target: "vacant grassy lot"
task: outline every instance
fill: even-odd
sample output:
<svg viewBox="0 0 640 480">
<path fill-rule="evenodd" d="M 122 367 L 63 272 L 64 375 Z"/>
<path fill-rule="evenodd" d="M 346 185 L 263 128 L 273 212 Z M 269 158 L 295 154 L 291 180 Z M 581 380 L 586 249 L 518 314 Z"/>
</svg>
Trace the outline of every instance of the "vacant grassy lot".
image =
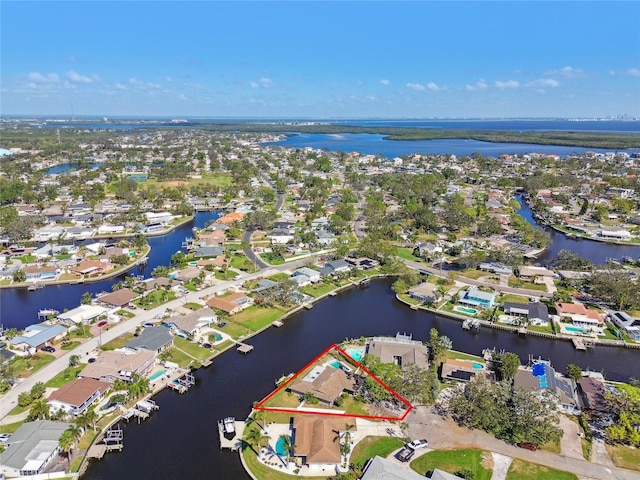
<svg viewBox="0 0 640 480">
<path fill-rule="evenodd" d="M 623 446 L 617 446 L 607 445 L 606 447 L 609 454 L 616 466 L 633 470 L 640 471 L 640 449 L 635 449 Z"/>
<path fill-rule="evenodd" d="M 174 346 L 179 349 L 191 356 L 196 358 L 202 361 L 208 359 L 211 355 L 210 350 L 188 340 L 181 338 L 177 336 L 174 336 Z"/>
<path fill-rule="evenodd" d="M 319 297 L 323 295 L 328 293 L 337 287 L 332 283 L 328 283 L 320 282 L 314 285 L 309 285 L 302 288 L 302 292 L 308 295 L 315 297 Z"/>
<path fill-rule="evenodd" d="M 577 480 L 578 477 L 574 474 L 531 463 L 518 459 L 514 459 L 508 471 L 506 478 L 508 480 Z"/>
<path fill-rule="evenodd" d="M 15 369 L 16 375 L 23 378 L 28 377 L 37 371 L 55 360 L 55 356 L 42 353 L 37 353 L 30 357 L 20 358 L 16 358 L 12 363 Z"/>
<path fill-rule="evenodd" d="M 364 465 L 368 459 L 375 457 L 376 455 L 384 458 L 388 457 L 392 452 L 402 447 L 404 444 L 403 440 L 395 437 L 383 437 L 367 436 L 356 445 L 351 456 L 351 463 L 358 465 Z"/>
<path fill-rule="evenodd" d="M 490 480 L 492 475 L 493 465 L 493 461 L 490 453 L 482 450 L 474 449 L 459 449 L 457 450 L 445 450 L 433 451 L 425 454 L 410 463 L 410 467 L 415 471 L 422 475 L 432 471 L 436 468 L 443 470 L 449 473 L 459 472 L 468 470 L 473 473 L 474 480 Z"/>
<path fill-rule="evenodd" d="M 127 343 L 135 337 L 130 333 L 123 336 L 117 338 L 101 346 L 102 350 L 114 350 L 118 348 L 121 348 Z"/>
<path fill-rule="evenodd" d="M 47 387 L 58 388 L 73 380 L 75 380 L 79 372 L 87 365 L 82 364 L 75 367 L 69 367 L 64 370 L 55 376 L 44 385 Z"/>
<path fill-rule="evenodd" d="M 255 305 L 253 305 L 238 313 L 233 315 L 233 322 L 255 331 L 259 330 L 279 318 L 288 310 L 285 309 L 260 307 Z"/>
<path fill-rule="evenodd" d="M 405 260 L 415 261 L 417 262 L 424 261 L 423 259 L 417 256 L 413 255 L 413 249 L 409 248 L 401 247 L 396 247 L 396 255 L 401 258 Z"/>
</svg>

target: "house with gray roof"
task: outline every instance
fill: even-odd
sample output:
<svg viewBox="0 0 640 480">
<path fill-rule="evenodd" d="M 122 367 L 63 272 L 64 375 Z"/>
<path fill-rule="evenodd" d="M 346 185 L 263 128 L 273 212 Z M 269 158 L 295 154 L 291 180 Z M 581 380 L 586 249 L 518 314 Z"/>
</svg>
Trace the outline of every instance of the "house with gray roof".
<svg viewBox="0 0 640 480">
<path fill-rule="evenodd" d="M 423 476 L 411 470 L 406 468 L 399 464 L 376 455 L 373 459 L 370 459 L 363 469 L 363 475 L 360 480 L 424 480 Z"/>
<path fill-rule="evenodd" d="M 167 348 L 173 345 L 173 337 L 167 328 L 159 326 L 160 327 L 152 327 L 144 328 L 140 334 L 124 345 L 125 348 L 136 351 L 143 349 L 158 353 Z"/>
<path fill-rule="evenodd" d="M 510 275 L 514 274 L 512 268 L 506 265 L 500 263 L 490 262 L 484 262 L 479 264 L 478 269 L 496 274 Z"/>
<path fill-rule="evenodd" d="M 303 267 L 296 270 L 292 273 L 292 278 L 299 275 L 303 275 L 307 277 L 312 283 L 316 283 L 321 280 L 321 276 L 319 271 L 307 267 Z"/>
<path fill-rule="evenodd" d="M 63 432 L 69 428 L 72 424 L 45 420 L 24 423 L 12 435 L 8 446 L 4 452 L 0 454 L 0 475 L 8 478 L 41 474 L 45 468 L 56 456 L 59 451 L 59 440 Z"/>
<path fill-rule="evenodd" d="M 640 341 L 640 318 L 636 318 L 632 317 L 623 311 L 614 311 L 610 313 L 609 318 L 617 327 L 622 329 L 632 338 L 636 341 Z"/>
<path fill-rule="evenodd" d="M 176 315 L 164 321 L 165 325 L 168 325 L 178 336 L 199 336 L 201 331 L 213 323 L 217 322 L 217 314 L 211 309 L 207 307 L 190 313 L 186 315 Z"/>
<path fill-rule="evenodd" d="M 527 304 L 511 302 L 505 302 L 503 306 L 505 314 L 527 318 L 529 322 L 535 325 L 548 325 L 549 317 L 548 308 L 546 304 L 539 302 L 534 302 Z"/>
<path fill-rule="evenodd" d="M 476 307 L 487 308 L 493 307 L 495 300 L 495 294 L 490 292 L 481 291 L 476 286 L 471 286 L 466 290 L 459 292 L 458 297 L 458 302 Z"/>
<path fill-rule="evenodd" d="M 55 340 L 60 339 L 67 333 L 67 329 L 63 326 L 58 324 L 54 325 L 38 324 L 34 324 L 26 327 L 24 333 L 15 337 L 10 340 L 10 344 L 17 349 L 34 352 L 39 348 L 46 345 Z"/>
</svg>

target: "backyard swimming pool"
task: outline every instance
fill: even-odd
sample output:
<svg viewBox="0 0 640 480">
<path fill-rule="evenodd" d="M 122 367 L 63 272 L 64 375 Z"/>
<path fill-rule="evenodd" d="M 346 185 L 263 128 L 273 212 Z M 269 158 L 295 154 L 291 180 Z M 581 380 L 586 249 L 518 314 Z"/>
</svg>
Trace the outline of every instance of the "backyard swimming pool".
<svg viewBox="0 0 640 480">
<path fill-rule="evenodd" d="M 283 457 L 287 456 L 287 449 L 285 444 L 285 440 L 282 436 L 277 440 L 275 449 L 277 454 L 281 457 Z M 287 436 L 288 440 L 291 441 L 291 437 Z"/>
<path fill-rule="evenodd" d="M 153 374 L 149 379 L 151 381 L 153 381 L 163 376 L 166 372 L 166 370 L 164 369 Z"/>
<path fill-rule="evenodd" d="M 571 332 L 584 334 L 588 334 L 589 332 L 589 330 L 585 327 L 566 326 L 564 327 L 567 331 Z"/>
<path fill-rule="evenodd" d="M 479 363 L 475 362 L 473 362 L 472 367 L 474 369 L 483 369 L 483 365 Z"/>
<path fill-rule="evenodd" d="M 465 307 L 458 305 L 457 305 L 453 307 L 453 310 L 470 315 L 475 315 L 477 312 L 477 310 L 472 308 Z"/>
<path fill-rule="evenodd" d="M 363 356 L 363 349 L 361 348 L 351 348 L 347 350 L 347 353 L 353 360 L 358 361 L 362 360 Z"/>
</svg>

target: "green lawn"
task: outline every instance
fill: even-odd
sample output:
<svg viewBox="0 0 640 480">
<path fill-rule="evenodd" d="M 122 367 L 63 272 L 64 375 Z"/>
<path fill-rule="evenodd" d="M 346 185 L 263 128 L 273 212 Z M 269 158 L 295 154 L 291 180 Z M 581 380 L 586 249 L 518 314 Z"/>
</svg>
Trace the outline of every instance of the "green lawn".
<svg viewBox="0 0 640 480">
<path fill-rule="evenodd" d="M 224 271 L 216 270 L 214 274 L 216 279 L 223 280 L 230 280 L 234 278 L 237 274 L 236 272 L 230 270 Z"/>
<path fill-rule="evenodd" d="M 256 331 L 268 325 L 279 318 L 285 313 L 285 309 L 270 308 L 260 307 L 256 305 L 253 305 L 238 313 L 233 315 L 233 322 L 246 327 L 253 331 Z"/>
<path fill-rule="evenodd" d="M 499 299 L 500 303 L 510 302 L 517 303 L 521 303 L 528 304 L 529 302 L 528 297 L 520 295 L 510 294 L 502 294 Z"/>
<path fill-rule="evenodd" d="M 127 343 L 134 338 L 133 333 L 129 333 L 122 336 L 118 337 L 107 343 L 102 345 L 101 349 L 106 351 L 107 350 L 114 350 L 118 348 L 121 348 Z"/>
<path fill-rule="evenodd" d="M 78 341 L 72 341 L 65 345 L 62 345 L 60 348 L 67 351 L 69 350 L 73 350 L 76 347 L 82 343 Z"/>
<path fill-rule="evenodd" d="M 425 261 L 421 258 L 414 255 L 413 254 L 413 249 L 409 248 L 401 247 L 396 247 L 396 255 L 401 258 L 405 260 L 413 261 L 418 262 L 423 262 Z"/>
<path fill-rule="evenodd" d="M 474 480 L 490 480 L 492 476 L 493 462 L 490 452 L 476 449 L 458 449 L 456 450 L 441 450 L 429 452 L 419 457 L 411 462 L 410 466 L 413 470 L 422 475 L 432 471 L 437 468 L 452 474 L 466 470 L 472 471 Z"/>
<path fill-rule="evenodd" d="M 177 363 L 180 367 L 185 368 L 189 367 L 191 365 L 196 362 L 195 360 L 182 351 L 179 350 L 175 347 L 171 347 L 167 350 L 170 354 L 170 361 Z"/>
<path fill-rule="evenodd" d="M 212 356 L 210 350 L 188 340 L 181 338 L 177 336 L 174 336 L 174 345 L 175 347 L 200 360 L 201 361 L 205 360 Z"/>
<path fill-rule="evenodd" d="M 395 437 L 383 437 L 367 436 L 364 439 L 357 443 L 351 455 L 351 464 L 363 466 L 368 459 L 378 456 L 385 458 L 389 456 L 394 451 L 400 448 L 404 445 L 404 441 Z"/>
<path fill-rule="evenodd" d="M 257 269 L 255 264 L 242 254 L 235 254 L 231 259 L 230 266 L 237 269 L 250 273 L 254 273 Z"/>
<path fill-rule="evenodd" d="M 506 480 L 577 480 L 577 475 L 567 472 L 554 469 L 544 466 L 527 462 L 519 459 L 514 459 L 507 473 Z"/>
<path fill-rule="evenodd" d="M 270 253 L 262 253 L 261 252 L 260 257 L 268 263 L 272 265 L 281 265 L 285 263 L 285 260 L 280 256 L 276 256 Z"/>
<path fill-rule="evenodd" d="M 280 407 L 295 408 L 299 406 L 301 402 L 298 395 L 288 392 L 283 389 L 276 394 L 272 397 L 266 402 L 262 406 L 271 408 L 276 407 Z"/>
<path fill-rule="evenodd" d="M 21 421 L 10 424 L 0 425 L 0 433 L 9 433 L 13 434 L 21 425 L 23 425 L 24 421 Z"/>
<path fill-rule="evenodd" d="M 484 363 L 486 361 L 482 357 L 469 354 L 453 350 L 446 350 L 446 359 L 458 359 L 476 361 Z"/>
<path fill-rule="evenodd" d="M 278 273 L 269 277 L 268 278 L 273 281 L 278 282 L 286 280 L 290 278 L 290 275 L 286 273 Z"/>
<path fill-rule="evenodd" d="M 184 307 L 193 311 L 196 311 L 204 307 L 203 306 L 203 305 L 193 302 L 189 302 L 184 305 Z"/>
<path fill-rule="evenodd" d="M 154 308 L 163 304 L 176 298 L 176 294 L 173 291 L 159 290 L 157 291 L 153 291 L 142 297 L 133 301 L 134 304 L 138 307 L 146 310 Z"/>
<path fill-rule="evenodd" d="M 334 284 L 330 283 L 319 282 L 318 284 L 302 287 L 301 291 L 306 294 L 314 297 L 318 297 L 328 293 L 331 291 L 336 289 L 336 286 Z"/>
<path fill-rule="evenodd" d="M 528 330 L 552 334 L 554 333 L 551 322 L 547 326 L 543 326 L 529 325 L 527 327 Z"/>
<path fill-rule="evenodd" d="M 79 372 L 87 365 L 82 364 L 75 367 L 69 367 L 64 370 L 55 376 L 44 385 L 47 387 L 58 388 L 62 386 L 71 381 L 76 379 Z"/>
<path fill-rule="evenodd" d="M 131 318 L 135 316 L 135 314 L 131 312 L 124 310 L 121 309 L 116 312 L 116 314 L 123 316 L 127 318 Z"/>
<path fill-rule="evenodd" d="M 538 284 L 531 282 L 527 282 L 512 276 L 513 277 L 509 277 L 508 286 L 516 288 L 535 290 L 542 291 L 546 291 L 547 289 L 545 284 Z"/>
<path fill-rule="evenodd" d="M 17 376 L 24 378 L 29 376 L 55 360 L 55 356 L 49 354 L 37 353 L 28 358 L 27 357 L 21 358 L 17 358 L 12 362 Z"/>
<path fill-rule="evenodd" d="M 619 445 L 614 446 L 612 445 L 606 445 L 607 451 L 616 466 L 633 470 L 640 471 L 640 449 L 632 448 Z"/>
<path fill-rule="evenodd" d="M 235 339 L 236 339 L 248 333 L 248 328 L 242 325 L 238 324 L 233 321 L 229 320 L 224 320 L 228 323 L 223 327 L 218 326 L 215 328 L 225 333 Z"/>
</svg>

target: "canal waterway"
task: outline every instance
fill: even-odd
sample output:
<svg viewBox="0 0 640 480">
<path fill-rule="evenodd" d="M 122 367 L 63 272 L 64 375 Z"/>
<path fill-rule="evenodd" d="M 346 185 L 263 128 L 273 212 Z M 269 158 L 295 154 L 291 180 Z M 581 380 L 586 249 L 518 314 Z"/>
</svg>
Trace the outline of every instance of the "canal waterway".
<svg viewBox="0 0 640 480">
<path fill-rule="evenodd" d="M 219 212 L 197 212 L 193 220 L 178 227 L 167 235 L 148 237 L 151 250 L 146 264 L 135 267 L 131 270 L 117 277 L 102 281 L 71 285 L 67 284 L 59 285 L 49 285 L 35 291 L 29 291 L 25 288 L 8 288 L 0 289 L 0 323 L 6 328 L 16 328 L 21 329 L 38 321 L 37 314 L 40 309 L 54 309 L 61 311 L 77 307 L 80 303 L 83 293 L 88 292 L 94 294 L 105 291 L 110 292 L 113 284 L 118 282 L 128 275 L 142 275 L 148 278 L 155 267 L 162 265 L 168 265 L 172 255 L 181 249 L 181 245 L 185 238 L 192 235 L 192 227 L 202 228 L 211 220 L 219 216 Z"/>
<path fill-rule="evenodd" d="M 161 408 L 142 424 L 123 425 L 125 449 L 120 453 L 110 453 L 102 460 L 91 464 L 85 475 L 88 480 L 126 479 L 249 478 L 244 472 L 237 454 L 219 450 L 217 420 L 230 415 L 240 419 L 246 418 L 254 402 L 262 399 L 275 388 L 275 380 L 284 374 L 297 371 L 328 346 L 347 338 L 404 333 L 412 334 L 415 339 L 427 341 L 432 327 L 451 338 L 455 349 L 480 355 L 483 349 L 495 347 L 516 353 L 525 364 L 530 355 L 550 359 L 557 370 L 562 372 L 570 362 L 595 371 L 602 371 L 609 380 L 627 380 L 631 376 L 640 377 L 640 351 L 636 350 L 598 346 L 586 352 L 575 351 L 571 343 L 515 334 L 486 328 L 474 333 L 463 330 L 460 323 L 425 312 L 414 311 L 396 300 L 390 288 L 391 280 L 372 281 L 370 287 L 348 291 L 317 303 L 312 310 L 305 310 L 286 320 L 284 328 L 270 329 L 248 341 L 255 348 L 249 355 L 242 355 L 232 350 L 216 358 L 212 366 L 196 371 L 196 386 L 183 396 L 165 389 L 154 397 Z"/>
<path fill-rule="evenodd" d="M 552 242 L 537 258 L 542 263 L 552 259 L 562 250 L 569 250 L 591 261 L 597 265 L 605 265 L 608 259 L 620 259 L 626 256 L 630 257 L 636 260 L 640 257 L 640 246 L 624 245 L 620 245 L 579 238 L 573 239 L 568 237 L 564 234 L 537 222 L 533 216 L 533 212 L 527 204 L 522 193 L 515 197 L 521 206 L 517 213 L 532 225 L 543 228 L 548 231 L 551 236 Z"/>
</svg>

